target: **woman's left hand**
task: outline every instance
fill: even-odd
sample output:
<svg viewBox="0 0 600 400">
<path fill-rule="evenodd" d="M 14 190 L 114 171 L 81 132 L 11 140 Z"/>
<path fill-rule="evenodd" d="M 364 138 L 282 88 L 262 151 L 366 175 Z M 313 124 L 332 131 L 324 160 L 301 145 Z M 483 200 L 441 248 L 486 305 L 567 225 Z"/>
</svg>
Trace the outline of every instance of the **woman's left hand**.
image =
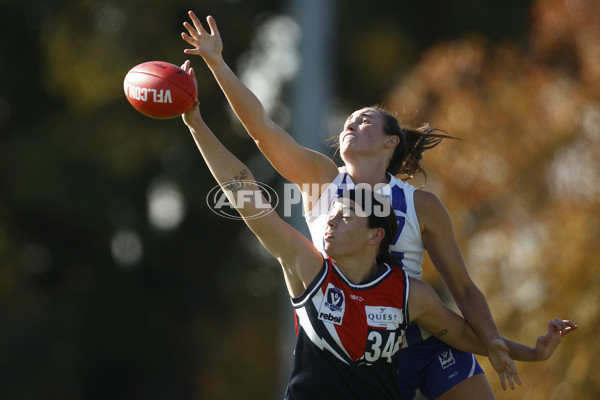
<svg viewBox="0 0 600 400">
<path fill-rule="evenodd" d="M 577 329 L 579 326 L 568 320 L 553 319 L 548 324 L 548 332 L 544 335 L 537 338 L 535 349 L 536 360 L 541 361 L 547 360 L 555 351 L 561 342 L 563 337 L 567 334 Z"/>
<path fill-rule="evenodd" d="M 503 390 L 506 390 L 506 381 L 508 381 L 510 387 L 513 391 L 515 388 L 515 382 L 519 385 L 521 385 L 521 381 L 519 377 L 517 368 L 514 362 L 508 354 L 508 347 L 502 339 L 494 339 L 488 347 L 488 357 L 492 365 L 498 374 L 501 384 Z"/>
</svg>

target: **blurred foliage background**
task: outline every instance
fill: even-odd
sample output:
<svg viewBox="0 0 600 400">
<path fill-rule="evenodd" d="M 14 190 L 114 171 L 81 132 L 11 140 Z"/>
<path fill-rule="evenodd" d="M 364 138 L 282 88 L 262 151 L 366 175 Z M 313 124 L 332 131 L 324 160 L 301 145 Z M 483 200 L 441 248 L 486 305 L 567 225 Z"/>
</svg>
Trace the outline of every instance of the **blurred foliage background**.
<svg viewBox="0 0 600 400">
<path fill-rule="evenodd" d="M 280 272 L 242 223 L 221 218 L 209 210 L 204 199 L 214 184 L 181 120 L 152 120 L 136 112 L 123 96 L 122 81 L 130 67 L 151 59 L 183 64 L 187 45 L 179 37 L 187 10 L 216 17 L 225 45 L 224 57 L 239 74 L 250 77 L 264 69 L 269 52 L 268 31 L 296 46 L 303 36 L 289 12 L 292 0 L 115 1 L 33 0 L 25 2 L 2 0 L 0 10 L 0 399 L 279 399 L 289 372 L 280 360 L 291 357 L 292 349 L 281 345 L 291 308 L 286 302 Z M 448 207 L 470 272 L 486 296 L 503 335 L 532 345 L 552 317 L 570 318 L 581 326 L 549 361 L 539 364 L 518 363 L 524 384 L 514 392 L 502 392 L 487 359 L 480 359 L 499 399 L 600 399 L 600 346 L 595 334 L 600 327 L 600 2 L 596 0 L 553 0 L 486 2 L 403 1 L 381 0 L 368 6 L 357 0 L 338 0 L 334 3 L 332 67 L 331 129 L 311 133 L 323 139 L 340 131 L 334 123 L 358 107 L 379 103 L 400 114 L 407 123 L 429 122 L 466 141 L 448 142 L 425 154 L 426 179 L 418 176 L 414 183 L 436 193 Z M 208 123 L 234 153 L 247 162 L 263 183 L 282 184 L 230 113 L 223 96 L 201 60 L 195 59 L 202 111 Z M 306 115 L 295 115 L 286 108 L 287 91 L 295 76 L 293 65 L 272 90 L 274 115 L 284 126 Z M 424 277 L 451 303 L 433 267 L 427 261 Z"/>
</svg>

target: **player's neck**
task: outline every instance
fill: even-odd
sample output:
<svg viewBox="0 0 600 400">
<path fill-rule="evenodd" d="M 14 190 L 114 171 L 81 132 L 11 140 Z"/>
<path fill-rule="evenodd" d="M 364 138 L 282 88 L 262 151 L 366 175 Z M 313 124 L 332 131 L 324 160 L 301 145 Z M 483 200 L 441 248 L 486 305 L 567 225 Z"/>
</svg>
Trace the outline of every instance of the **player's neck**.
<svg viewBox="0 0 600 400">
<path fill-rule="evenodd" d="M 360 257 L 352 256 L 354 257 L 342 258 L 337 258 L 334 262 L 337 267 L 347 280 L 352 283 L 357 285 L 362 284 L 367 282 L 377 275 L 379 270 L 379 266 L 373 257 Z M 364 267 L 368 265 L 371 267 Z"/>
<path fill-rule="evenodd" d="M 387 184 L 389 181 L 389 177 L 385 171 L 385 168 L 381 162 L 369 163 L 367 162 L 359 164 L 350 161 L 346 166 L 348 173 L 355 184 L 367 184 L 373 187 L 378 184 Z"/>
</svg>

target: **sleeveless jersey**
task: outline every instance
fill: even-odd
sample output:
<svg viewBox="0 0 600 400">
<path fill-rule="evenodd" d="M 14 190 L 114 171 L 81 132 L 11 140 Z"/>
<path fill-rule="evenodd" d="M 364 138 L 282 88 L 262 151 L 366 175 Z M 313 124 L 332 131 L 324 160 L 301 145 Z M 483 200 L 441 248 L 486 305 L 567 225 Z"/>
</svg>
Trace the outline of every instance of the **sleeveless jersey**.
<svg viewBox="0 0 600 400">
<path fill-rule="evenodd" d="M 296 314 L 297 338 L 291 377 L 286 393 L 285 399 L 400 399 L 400 393 L 396 379 L 398 364 L 398 352 L 401 347 L 408 319 L 407 303 L 409 284 L 407 274 L 398 267 L 381 264 L 379 274 L 367 283 L 357 285 L 349 282 L 331 260 L 326 259 L 319 273 L 301 296 L 291 299 Z"/>
<path fill-rule="evenodd" d="M 420 387 L 421 391 L 429 398 L 436 398 L 453 386 L 474 374 L 484 373 L 473 356 L 448 347 L 416 324 L 409 324 L 405 331 L 402 346 L 403 350 L 398 353 L 399 362 L 398 385 L 404 398 L 414 398 L 416 389 Z M 390 251 L 409 276 L 418 279 L 422 279 L 422 266 L 425 249 L 422 240 L 419 224 L 414 205 L 414 187 L 390 175 L 390 182 L 377 191 L 386 197 L 393 207 L 398 223 L 398 232 L 390 247 Z M 345 167 L 341 167 L 337 176 L 324 191 L 312 209 L 305 216 L 314 245 L 324 254 L 324 244 L 323 237 L 332 203 L 345 190 L 357 187 L 349 176 Z M 384 398 L 375 396 L 365 398 Z"/>
<path fill-rule="evenodd" d="M 414 205 L 414 193 L 416 189 L 407 183 L 390 175 L 390 182 L 376 191 L 386 197 L 394 209 L 398 223 L 398 232 L 391 242 L 390 249 L 391 254 L 395 256 L 398 261 L 398 265 L 402 264 L 404 269 L 410 277 L 421 279 L 423 258 L 425 250 L 422 240 L 421 232 Z M 324 254 L 324 243 L 323 238 L 331 205 L 342 192 L 347 189 L 352 189 L 356 186 L 348 174 L 345 167 L 340 167 L 338 176 L 327 187 L 311 210 L 304 215 L 308 225 L 312 241 L 318 250 Z"/>
</svg>

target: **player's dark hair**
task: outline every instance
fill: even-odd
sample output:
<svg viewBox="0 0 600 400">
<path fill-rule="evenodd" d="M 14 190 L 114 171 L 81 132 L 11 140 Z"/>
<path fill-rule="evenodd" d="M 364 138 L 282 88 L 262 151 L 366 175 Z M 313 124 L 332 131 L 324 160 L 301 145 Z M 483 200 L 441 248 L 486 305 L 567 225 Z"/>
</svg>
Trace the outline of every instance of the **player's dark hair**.
<svg viewBox="0 0 600 400">
<path fill-rule="evenodd" d="M 458 139 L 448 134 L 443 129 L 430 127 L 427 123 L 417 127 L 401 127 L 397 117 L 381 106 L 375 105 L 366 108 L 379 113 L 383 117 L 384 121 L 383 132 L 388 135 L 395 135 L 400 138 L 400 142 L 395 149 L 386 171 L 395 176 L 402 175 L 402 179 L 410 179 L 420 172 L 426 177 L 426 174 L 420 164 L 425 151 L 436 146 L 444 139 Z M 329 139 L 333 147 L 339 148 L 339 135 Z"/>
<path fill-rule="evenodd" d="M 339 197 L 350 199 L 367 214 L 368 221 L 367 223 L 369 228 L 382 228 L 385 233 L 384 237 L 380 243 L 377 258 L 378 263 L 382 262 L 401 267 L 395 257 L 390 254 L 389 247 L 398 232 L 398 225 L 394 211 L 392 206 L 383 195 L 377 194 L 366 188 L 362 187 L 359 189 L 346 189 Z"/>
</svg>

